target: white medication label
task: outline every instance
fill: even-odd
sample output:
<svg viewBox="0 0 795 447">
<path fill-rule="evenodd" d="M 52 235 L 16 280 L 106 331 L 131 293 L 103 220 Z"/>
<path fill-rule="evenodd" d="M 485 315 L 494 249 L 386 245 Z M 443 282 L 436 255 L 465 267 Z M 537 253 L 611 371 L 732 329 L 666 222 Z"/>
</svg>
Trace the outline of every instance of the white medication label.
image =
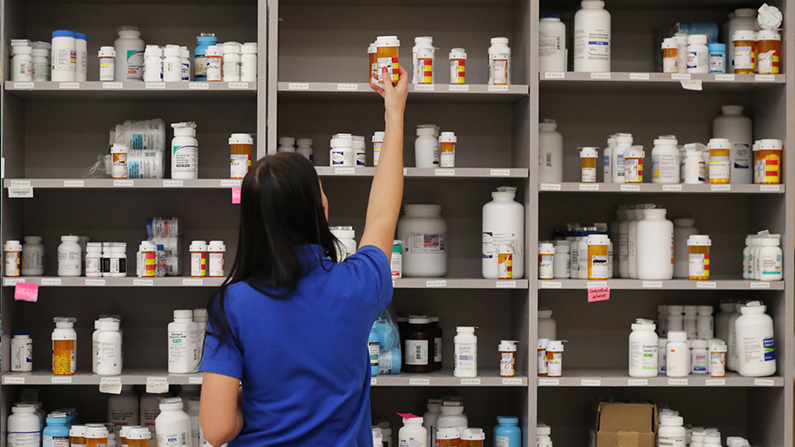
<svg viewBox="0 0 795 447">
<path fill-rule="evenodd" d="M 545 72 L 544 75 L 544 79 L 565 79 L 565 72 Z"/>
<path fill-rule="evenodd" d="M 581 382 L 581 386 L 586 387 L 600 387 L 601 385 L 601 380 L 589 379 L 582 379 Z"/>
<path fill-rule="evenodd" d="M 449 92 L 468 92 L 469 90 L 469 85 L 454 84 L 450 84 L 448 88 Z"/>
<path fill-rule="evenodd" d="M 674 80 L 689 80 L 691 79 L 691 75 L 689 74 L 685 74 L 673 73 L 675 74 L 671 74 L 671 79 Z"/>
<path fill-rule="evenodd" d="M 51 382 L 53 384 L 71 384 L 72 382 L 72 377 L 70 376 L 64 376 L 66 377 L 59 376 L 56 376 L 52 377 Z"/>
<path fill-rule="evenodd" d="M 715 80 L 718 81 L 734 81 L 735 79 L 735 75 L 733 74 L 716 74 L 715 76 Z"/>
<path fill-rule="evenodd" d="M 64 181 L 64 186 L 65 188 L 76 187 L 84 187 L 84 181 L 80 180 L 66 180 L 68 181 Z"/>
<path fill-rule="evenodd" d="M 114 180 L 113 185 L 115 187 L 133 187 L 134 185 L 134 180 Z"/>
<path fill-rule="evenodd" d="M 435 89 L 433 84 L 416 84 L 418 85 L 414 85 L 414 90 L 417 91 L 434 91 Z"/>
<path fill-rule="evenodd" d="M 684 187 L 680 184 L 674 184 L 672 185 L 664 185 L 662 186 L 662 190 L 667 192 L 678 191 L 682 191 Z"/>
<path fill-rule="evenodd" d="M 245 82 L 229 82 L 226 86 L 230 89 L 248 89 L 249 87 L 249 83 Z"/>
<path fill-rule="evenodd" d="M 191 82 L 189 85 L 189 90 L 208 90 L 210 86 L 208 82 Z"/>
<path fill-rule="evenodd" d="M 455 169 L 436 169 L 435 172 L 435 176 L 455 176 Z"/>
<path fill-rule="evenodd" d="M 775 75 L 756 75 L 755 77 L 755 81 L 758 82 L 766 82 L 775 81 Z"/>
<path fill-rule="evenodd" d="M 309 88 L 309 84 L 307 83 L 289 83 L 288 88 L 290 90 L 308 90 Z"/>
<path fill-rule="evenodd" d="M 133 281 L 133 285 L 136 286 L 153 286 L 154 284 L 154 280 L 148 279 L 134 279 Z"/>
<path fill-rule="evenodd" d="M 706 386 L 725 386 L 725 379 L 708 379 L 704 382 Z"/>
<path fill-rule="evenodd" d="M 168 392 L 169 388 L 168 379 L 165 377 L 148 377 L 146 385 L 146 392 L 153 394 L 163 394 Z"/>
<path fill-rule="evenodd" d="M 30 181 L 22 180 L 12 180 L 10 183 L 11 188 L 12 187 L 23 186 L 31 186 L 31 182 Z"/>
<path fill-rule="evenodd" d="M 242 185 L 242 180 L 238 180 L 236 179 L 234 180 L 221 180 L 220 182 L 220 186 L 223 187 L 241 187 Z"/>
<path fill-rule="evenodd" d="M 541 284 L 540 288 L 545 289 L 558 289 L 562 288 L 562 283 L 557 281 L 542 281 Z"/>
<path fill-rule="evenodd" d="M 591 79 L 601 79 L 599 80 L 611 79 L 611 73 L 591 73 Z"/>
<path fill-rule="evenodd" d="M 636 192 L 640 191 L 640 185 L 625 184 L 621 184 L 620 189 L 622 191 L 627 191 Z"/>
<path fill-rule="evenodd" d="M 8 197 L 13 199 L 14 198 L 33 198 L 33 188 L 29 186 L 17 187 L 13 186 L 8 188 Z"/>
<path fill-rule="evenodd" d="M 729 184 L 712 184 L 711 187 L 711 191 L 730 191 L 731 189 L 731 185 Z"/>
<path fill-rule="evenodd" d="M 62 82 L 60 83 L 59 84 L 59 89 L 79 89 L 80 87 L 80 83 L 76 82 Z"/>
<path fill-rule="evenodd" d="M 34 83 L 32 82 L 16 82 L 12 85 L 14 85 L 14 89 L 21 90 L 30 90 L 34 89 Z"/>
<path fill-rule="evenodd" d="M 119 82 L 103 82 L 102 84 L 102 88 L 105 89 L 123 89 L 123 83 Z"/>
<path fill-rule="evenodd" d="M 607 287 L 607 282 L 605 281 L 588 281 L 587 283 L 587 287 L 589 288 L 602 287 Z"/>
<path fill-rule="evenodd" d="M 184 184 L 182 180 L 164 180 L 163 183 L 163 187 L 183 187 Z"/>
<path fill-rule="evenodd" d="M 664 284 L 660 281 L 643 281 L 642 286 L 644 288 L 661 288 Z"/>
<path fill-rule="evenodd" d="M 426 281 L 426 287 L 429 288 L 443 288 L 447 286 L 446 281 L 447 280 L 435 280 L 431 281 Z"/>
<path fill-rule="evenodd" d="M 699 288 L 710 289 L 715 289 L 717 288 L 717 284 L 716 282 L 702 281 L 698 281 L 696 285 L 698 289 Z"/>
<path fill-rule="evenodd" d="M 27 281 L 23 278 L 5 278 L 3 284 L 3 285 L 7 287 L 11 286 L 11 287 L 15 286 L 18 283 L 24 283 Z"/>
<path fill-rule="evenodd" d="M 491 169 L 490 172 L 490 176 L 505 177 L 512 175 L 510 169 Z"/>
<path fill-rule="evenodd" d="M 516 386 L 516 385 L 520 386 L 524 384 L 521 378 L 503 378 L 502 381 L 502 385 Z"/>
<path fill-rule="evenodd" d="M 41 281 L 41 285 L 57 286 L 61 286 L 62 282 L 60 278 L 42 278 Z"/>
<path fill-rule="evenodd" d="M 780 192 L 780 185 L 760 185 L 760 191 L 765 192 Z"/>
<path fill-rule="evenodd" d="M 335 174 L 338 175 L 351 175 L 356 173 L 355 168 L 349 167 L 351 168 L 335 168 Z"/>
<path fill-rule="evenodd" d="M 342 91 L 358 91 L 358 84 L 344 83 L 339 83 L 341 84 L 337 84 L 337 90 Z"/>
<path fill-rule="evenodd" d="M 559 191 L 561 190 L 561 186 L 560 184 L 556 184 L 542 183 L 540 187 L 541 191 Z"/>
<path fill-rule="evenodd" d="M 769 289 L 770 287 L 770 283 L 768 282 L 751 282 L 750 284 L 750 288 L 753 289 Z"/>
<path fill-rule="evenodd" d="M 122 385 L 121 382 L 121 378 L 117 377 L 103 377 L 100 379 L 99 390 L 101 393 L 116 394 L 121 394 Z"/>
<path fill-rule="evenodd" d="M 95 279 L 86 279 L 85 281 L 85 285 L 88 286 L 105 286 L 105 280 L 103 279 L 99 280 Z"/>
<path fill-rule="evenodd" d="M 515 281 L 497 281 L 496 284 L 496 288 L 500 289 L 501 288 L 516 288 L 517 285 Z"/>
<path fill-rule="evenodd" d="M 488 90 L 490 91 L 488 92 L 507 92 L 508 90 L 508 86 L 506 85 L 490 85 Z"/>
<path fill-rule="evenodd" d="M 409 385 L 416 386 L 426 386 L 430 385 L 430 379 L 417 379 L 413 378 L 409 380 Z"/>
<path fill-rule="evenodd" d="M 630 73 L 629 78 L 631 80 L 648 80 L 651 78 L 650 77 L 649 73 Z"/>
<path fill-rule="evenodd" d="M 627 383 L 628 386 L 648 386 L 648 380 L 646 379 L 629 379 Z"/>
<path fill-rule="evenodd" d="M 558 386 L 559 384 L 559 379 L 546 379 L 542 378 L 538 380 L 538 385 L 541 386 Z"/>
<path fill-rule="evenodd" d="M 370 385 L 373 386 L 377 386 L 377 378 L 373 377 L 371 377 L 371 381 Z"/>
<path fill-rule="evenodd" d="M 203 286 L 203 279 L 183 279 L 183 286 Z"/>
<path fill-rule="evenodd" d="M 757 386 L 766 386 L 770 387 L 771 386 L 775 386 L 775 381 L 770 379 L 755 379 L 754 381 L 754 385 Z"/>
<path fill-rule="evenodd" d="M 4 384 L 25 384 L 25 377 L 5 377 L 4 380 Z"/>
<path fill-rule="evenodd" d="M 687 90 L 696 91 L 702 91 L 703 89 L 701 80 L 688 80 L 686 81 L 680 81 L 680 83 L 683 89 Z"/>
<path fill-rule="evenodd" d="M 189 380 L 189 384 L 196 384 L 200 385 L 203 384 L 203 377 L 199 376 L 200 377 L 190 377 Z"/>
<path fill-rule="evenodd" d="M 589 183 L 581 183 L 579 186 L 579 190 L 582 191 L 599 191 L 599 184 Z"/>
<path fill-rule="evenodd" d="M 479 378 L 462 378 L 460 382 L 461 385 L 481 385 L 481 379 Z"/>
<path fill-rule="evenodd" d="M 671 386 L 684 386 L 688 385 L 688 379 L 676 379 L 670 378 L 672 379 L 668 379 L 668 385 Z"/>
<path fill-rule="evenodd" d="M 167 85 L 163 82 L 148 82 L 144 85 L 146 89 L 165 89 Z"/>
</svg>

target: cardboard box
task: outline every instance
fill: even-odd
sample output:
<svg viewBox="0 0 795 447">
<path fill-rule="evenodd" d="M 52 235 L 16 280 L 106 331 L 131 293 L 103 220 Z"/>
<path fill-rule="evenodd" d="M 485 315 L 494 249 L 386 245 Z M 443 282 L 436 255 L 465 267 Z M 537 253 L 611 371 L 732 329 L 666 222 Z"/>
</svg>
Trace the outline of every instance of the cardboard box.
<svg viewBox="0 0 795 447">
<path fill-rule="evenodd" d="M 601 402 L 597 407 L 594 423 L 591 429 L 591 447 L 655 447 L 657 424 L 657 410 L 656 405 L 648 403 L 611 403 Z"/>
</svg>

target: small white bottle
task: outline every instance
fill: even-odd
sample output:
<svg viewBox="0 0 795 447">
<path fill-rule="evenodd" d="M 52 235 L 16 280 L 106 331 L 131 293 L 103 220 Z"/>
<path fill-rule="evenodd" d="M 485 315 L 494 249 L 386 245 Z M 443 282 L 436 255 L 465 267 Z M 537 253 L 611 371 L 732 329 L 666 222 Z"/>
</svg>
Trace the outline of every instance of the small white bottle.
<svg viewBox="0 0 795 447">
<path fill-rule="evenodd" d="M 111 246 L 110 251 L 110 267 L 108 276 L 113 277 L 127 277 L 127 271 L 126 244 L 120 242 L 121 246 Z"/>
<path fill-rule="evenodd" d="M 553 261 L 553 279 L 570 279 L 570 245 L 568 244 L 559 243 L 555 248 L 555 253 Z"/>
<path fill-rule="evenodd" d="M 29 330 L 14 330 L 11 342 L 11 350 L 10 354 L 11 362 L 11 372 L 30 372 L 33 368 L 33 344 Z"/>
<path fill-rule="evenodd" d="M 611 72 L 611 20 L 610 13 L 605 10 L 605 2 L 600 0 L 582 0 L 581 9 L 575 14 L 574 23 L 574 72 Z"/>
<path fill-rule="evenodd" d="M 355 167 L 355 162 L 353 148 L 353 136 L 350 134 L 335 134 L 330 143 L 330 156 L 329 161 L 331 167 Z"/>
<path fill-rule="evenodd" d="M 13 54 L 11 61 L 11 65 L 12 73 L 11 80 L 15 82 L 31 82 L 34 80 L 33 71 L 33 60 L 32 55 L 33 49 L 28 46 L 16 46 L 12 48 Z"/>
<path fill-rule="evenodd" d="M 423 417 L 415 417 L 409 419 L 403 418 L 403 426 L 399 431 L 399 446 L 416 447 L 428 447 L 428 435 L 427 431 L 423 426 Z"/>
<path fill-rule="evenodd" d="M 100 61 L 99 64 L 99 80 L 103 82 L 113 82 L 115 79 L 115 60 L 116 56 L 115 49 L 111 46 L 104 46 L 100 48 L 98 55 Z"/>
<path fill-rule="evenodd" d="M 658 364 L 657 360 L 658 352 L 658 337 L 655 331 L 656 326 L 652 321 L 643 319 L 637 319 L 636 323 L 632 324 L 632 332 L 629 338 L 629 377 L 656 377 L 658 372 Z"/>
<path fill-rule="evenodd" d="M 691 306 L 687 305 L 689 306 L 684 306 L 684 331 L 686 332 L 688 339 L 693 339 L 697 338 L 697 328 L 698 306 Z"/>
<path fill-rule="evenodd" d="M 144 55 L 143 78 L 145 82 L 163 82 L 163 51 L 159 46 L 153 45 L 147 45 Z"/>
<path fill-rule="evenodd" d="M 566 72 L 566 28 L 565 24 L 561 22 L 561 16 L 557 13 L 540 13 L 539 30 L 539 72 Z"/>
<path fill-rule="evenodd" d="M 561 183 L 563 180 L 563 137 L 557 130 L 557 123 L 553 120 L 545 120 L 545 122 L 539 124 L 539 143 L 538 174 L 540 183 Z"/>
<path fill-rule="evenodd" d="M 457 333 L 454 339 L 455 346 L 454 365 L 454 377 L 477 377 L 477 337 L 475 334 L 475 327 L 457 327 Z"/>
<path fill-rule="evenodd" d="M 120 331 L 120 325 L 118 321 L 114 321 L 102 320 L 99 325 L 99 333 L 97 336 L 97 367 L 96 374 L 101 375 L 119 375 L 122 371 L 122 337 Z"/>
<path fill-rule="evenodd" d="M 190 56 L 190 52 L 187 47 L 181 45 L 180 50 L 181 74 L 181 81 L 190 81 L 192 72 L 191 67 Z"/>
<path fill-rule="evenodd" d="M 687 432 L 683 425 L 684 425 L 683 418 L 678 416 L 661 416 L 659 422 L 658 434 L 659 440 L 658 446 L 673 447 L 684 447 L 686 444 Z"/>
<path fill-rule="evenodd" d="M 191 423 L 189 415 L 184 412 L 182 399 L 178 397 L 161 399 L 159 406 L 160 412 L 155 421 L 158 446 L 192 446 L 191 429 Z"/>
<path fill-rule="evenodd" d="M 240 53 L 241 51 L 239 42 L 228 42 L 223 44 L 223 82 L 240 82 L 240 74 L 241 60 Z"/>
<path fill-rule="evenodd" d="M 505 37 L 496 37 L 491 39 L 491 45 L 488 50 L 489 58 L 489 70 L 488 85 L 510 85 L 511 81 L 511 50 L 509 46 L 509 39 Z"/>
<path fill-rule="evenodd" d="M 208 276 L 217 278 L 224 277 L 225 267 L 225 246 L 223 241 L 210 241 L 208 248 Z"/>
<path fill-rule="evenodd" d="M 658 356 L 657 354 L 658 372 L 660 374 L 665 374 L 667 367 L 667 338 L 658 337 Z"/>
<path fill-rule="evenodd" d="M 66 30 L 57 30 L 52 32 L 51 61 L 51 80 L 55 82 L 74 82 L 76 79 L 76 45 L 75 32 Z"/>
<path fill-rule="evenodd" d="M 223 79 L 223 66 L 222 62 L 223 56 L 223 45 L 210 45 L 205 51 L 205 55 L 207 59 L 206 66 L 207 82 L 221 82 Z"/>
<path fill-rule="evenodd" d="M 82 262 L 82 250 L 78 243 L 79 237 L 68 235 L 60 237 L 62 242 L 58 248 L 58 268 L 57 275 L 63 277 L 80 277 L 82 270 L 81 266 Z"/>
<path fill-rule="evenodd" d="M 32 62 L 33 78 L 34 82 L 45 82 L 50 80 L 50 47 L 36 47 L 35 43 L 32 52 Z"/>
<path fill-rule="evenodd" d="M 242 54 L 241 55 L 240 82 L 256 82 L 258 77 L 257 56 L 257 42 L 247 43 L 242 45 L 241 50 Z"/>
<path fill-rule="evenodd" d="M 680 331 L 668 331 L 668 337 L 666 361 L 666 376 L 676 378 L 687 377 L 690 373 L 691 369 L 690 364 L 690 351 L 687 342 L 687 333 Z"/>
<path fill-rule="evenodd" d="M 438 140 L 435 136 L 436 132 L 435 125 L 421 125 L 417 127 L 417 138 L 415 141 L 415 166 L 418 168 L 438 168 L 440 163 L 440 156 Z"/>
<path fill-rule="evenodd" d="M 378 131 L 373 134 L 372 140 L 373 148 L 373 166 L 377 168 L 385 135 L 385 131 Z"/>
<path fill-rule="evenodd" d="M 539 279 L 554 279 L 554 261 L 555 249 L 552 243 L 539 243 L 538 248 L 539 263 L 538 274 Z"/>
<path fill-rule="evenodd" d="M 680 166 L 681 168 L 680 155 L 676 138 L 669 136 L 664 137 L 662 136 L 654 141 L 654 147 L 652 151 L 652 183 L 669 184 L 676 184 L 680 182 Z"/>
<path fill-rule="evenodd" d="M 780 247 L 781 240 L 779 235 L 771 235 L 759 239 L 760 248 L 756 255 L 756 262 L 759 267 L 755 279 L 763 281 L 780 281 L 783 277 L 783 261 L 782 259 L 783 253 Z"/>
<path fill-rule="evenodd" d="M 87 54 L 87 35 L 84 33 L 75 33 L 76 63 L 76 69 L 75 80 L 79 82 L 85 82 L 87 78 L 88 52 Z"/>
<path fill-rule="evenodd" d="M 684 184 L 702 184 L 706 183 L 706 167 L 704 158 L 702 152 L 697 150 L 687 150 L 684 168 L 685 169 L 684 178 Z"/>
<path fill-rule="evenodd" d="M 311 162 L 315 161 L 314 160 L 313 140 L 308 138 L 300 138 L 296 140 L 297 146 L 296 153 L 300 154 L 307 158 Z"/>
<path fill-rule="evenodd" d="M 45 274 L 44 253 L 45 248 L 42 242 L 42 237 L 38 236 L 26 236 L 22 247 L 21 274 L 23 276 L 41 276 Z"/>
<path fill-rule="evenodd" d="M 198 179 L 198 142 L 196 138 L 196 124 L 193 122 L 180 122 L 171 125 L 174 130 L 174 137 L 171 143 L 172 150 L 171 159 L 171 175 L 172 179 Z"/>
<path fill-rule="evenodd" d="M 687 73 L 709 73 L 709 50 L 707 44 L 707 36 L 699 34 L 688 35 L 687 58 Z"/>
<path fill-rule="evenodd" d="M 631 134 L 620 133 L 622 134 L 616 134 L 616 147 L 612 149 L 610 163 L 611 167 L 612 183 L 624 183 L 624 172 L 625 166 L 624 159 L 624 155 L 627 149 L 631 147 L 633 143 L 633 138 Z"/>
<path fill-rule="evenodd" d="M 697 329 L 697 336 L 699 339 L 710 340 L 714 338 L 714 322 L 712 314 L 713 309 L 712 306 L 698 306 Z"/>
<path fill-rule="evenodd" d="M 168 348 L 168 370 L 169 374 L 184 374 L 193 372 L 198 366 L 199 356 L 197 343 L 199 331 L 199 326 L 193 320 L 193 310 L 174 310 L 174 321 L 168 324 L 169 341 Z"/>
<path fill-rule="evenodd" d="M 163 72 L 163 82 L 178 82 L 182 80 L 182 70 L 181 49 L 177 46 L 168 46 L 164 49 Z"/>
<path fill-rule="evenodd" d="M 743 377 L 761 377 L 774 375 L 776 371 L 776 358 L 773 319 L 766 313 L 766 306 L 758 301 L 751 301 L 741 308 L 741 316 L 736 319 L 736 327 L 737 372 Z"/>
<path fill-rule="evenodd" d="M 285 153 L 295 153 L 296 151 L 295 145 L 296 141 L 294 137 L 280 137 L 278 141 L 279 141 L 279 146 L 276 151 L 279 153 L 287 152 Z"/>
<path fill-rule="evenodd" d="M 709 343 L 707 340 L 697 339 L 690 340 L 691 350 L 691 372 L 694 374 L 706 374 L 709 370 Z"/>
<path fill-rule="evenodd" d="M 562 377 L 562 364 L 564 348 L 562 341 L 550 340 L 547 345 L 546 349 L 547 355 L 547 377 Z"/>
</svg>

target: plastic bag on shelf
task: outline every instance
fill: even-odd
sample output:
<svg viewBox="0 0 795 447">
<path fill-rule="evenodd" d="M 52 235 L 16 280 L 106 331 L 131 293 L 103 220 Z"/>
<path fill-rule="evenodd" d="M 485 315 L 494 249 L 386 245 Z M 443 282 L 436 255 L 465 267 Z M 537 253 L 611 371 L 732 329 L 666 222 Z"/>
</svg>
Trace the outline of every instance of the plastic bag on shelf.
<svg viewBox="0 0 795 447">
<path fill-rule="evenodd" d="M 129 148 L 128 157 L 128 179 L 160 179 L 164 177 L 166 136 L 165 122 L 161 119 L 140 121 L 126 121 L 122 124 L 117 125 L 111 132 L 111 143 L 118 143 L 123 144 Z"/>
<path fill-rule="evenodd" d="M 376 333 L 378 337 L 379 347 L 379 371 L 381 375 L 393 374 L 397 374 L 401 371 L 402 363 L 402 356 L 401 343 L 396 315 L 393 307 L 391 304 L 381 312 L 373 325 L 372 331 Z"/>
</svg>

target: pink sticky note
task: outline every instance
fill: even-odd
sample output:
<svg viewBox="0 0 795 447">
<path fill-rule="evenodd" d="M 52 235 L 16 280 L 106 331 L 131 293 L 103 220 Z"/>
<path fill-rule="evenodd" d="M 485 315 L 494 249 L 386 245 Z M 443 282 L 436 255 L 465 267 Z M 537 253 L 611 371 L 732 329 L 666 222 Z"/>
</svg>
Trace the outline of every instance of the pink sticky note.
<svg viewBox="0 0 795 447">
<path fill-rule="evenodd" d="M 241 202 L 242 187 L 234 187 L 231 189 L 232 193 L 232 203 L 235 204 L 240 204 Z"/>
<path fill-rule="evenodd" d="M 34 283 L 20 283 L 15 283 L 15 294 L 14 298 L 17 300 L 22 300 L 36 302 L 38 298 L 38 291 L 39 285 Z"/>
<path fill-rule="evenodd" d="M 594 302 L 605 301 L 610 299 L 610 289 L 609 285 L 604 287 L 592 287 L 588 288 L 588 302 Z"/>
</svg>

